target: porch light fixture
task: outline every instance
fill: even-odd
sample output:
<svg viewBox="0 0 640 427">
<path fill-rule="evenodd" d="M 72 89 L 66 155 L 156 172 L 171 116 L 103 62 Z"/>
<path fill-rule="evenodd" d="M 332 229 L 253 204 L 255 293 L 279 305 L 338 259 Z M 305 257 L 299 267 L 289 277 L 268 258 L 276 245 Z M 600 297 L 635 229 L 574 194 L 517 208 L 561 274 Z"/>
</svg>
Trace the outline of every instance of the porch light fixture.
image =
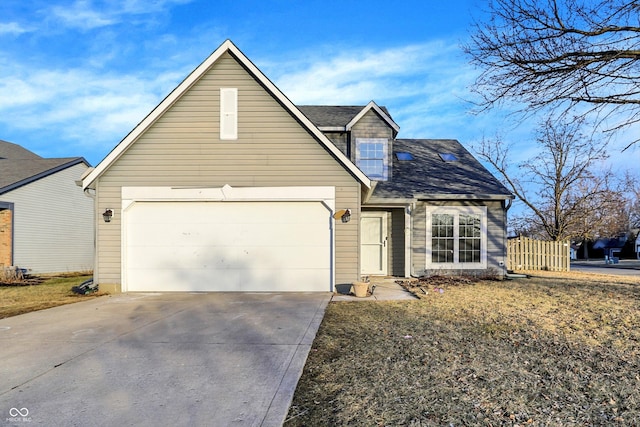
<svg viewBox="0 0 640 427">
<path fill-rule="evenodd" d="M 113 216 L 113 210 L 108 208 L 107 208 L 103 214 L 102 215 L 105 222 L 107 223 L 111 222 L 111 220 Z"/>
<path fill-rule="evenodd" d="M 351 218 L 351 213 L 350 209 L 346 209 L 344 213 L 343 215 L 342 213 L 341 220 L 344 224 L 345 223 L 349 222 Z"/>
</svg>

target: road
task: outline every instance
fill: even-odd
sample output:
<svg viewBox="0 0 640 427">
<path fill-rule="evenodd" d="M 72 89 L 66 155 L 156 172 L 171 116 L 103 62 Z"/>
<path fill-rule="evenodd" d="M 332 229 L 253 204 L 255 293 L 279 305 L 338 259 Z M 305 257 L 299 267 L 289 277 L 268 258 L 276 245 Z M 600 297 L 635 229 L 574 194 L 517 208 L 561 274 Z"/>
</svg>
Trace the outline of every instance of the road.
<svg viewBox="0 0 640 427">
<path fill-rule="evenodd" d="M 575 261 L 571 263 L 571 271 L 587 272 L 589 273 L 627 276 L 640 276 L 640 261 L 636 260 L 620 260 L 619 264 L 605 264 L 604 260 L 592 260 L 588 261 Z"/>
</svg>

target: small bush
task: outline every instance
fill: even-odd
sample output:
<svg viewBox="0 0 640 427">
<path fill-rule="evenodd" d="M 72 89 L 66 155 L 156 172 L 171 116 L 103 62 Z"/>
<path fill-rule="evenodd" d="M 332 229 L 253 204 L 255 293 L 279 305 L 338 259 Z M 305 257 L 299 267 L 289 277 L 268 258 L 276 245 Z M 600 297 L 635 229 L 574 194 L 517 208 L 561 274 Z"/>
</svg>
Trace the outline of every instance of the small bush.
<svg viewBox="0 0 640 427">
<path fill-rule="evenodd" d="M 25 277 L 24 271 L 17 267 L 6 267 L 0 269 L 0 283 L 7 284 L 14 284 L 19 283 L 23 281 Z"/>
</svg>

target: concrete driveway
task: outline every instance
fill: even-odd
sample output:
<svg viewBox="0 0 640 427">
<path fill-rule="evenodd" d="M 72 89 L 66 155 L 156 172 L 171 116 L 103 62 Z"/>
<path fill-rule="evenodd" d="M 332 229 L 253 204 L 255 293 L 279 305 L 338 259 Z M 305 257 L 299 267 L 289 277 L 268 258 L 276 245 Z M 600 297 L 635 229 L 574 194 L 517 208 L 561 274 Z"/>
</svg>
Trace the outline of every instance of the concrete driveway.
<svg viewBox="0 0 640 427">
<path fill-rule="evenodd" d="M 331 295 L 320 293 L 206 293 L 202 294 L 121 294 L 0 320 L 0 425 L 92 426 L 107 425 L 280 426 L 284 420 L 305 361 Z"/>
</svg>

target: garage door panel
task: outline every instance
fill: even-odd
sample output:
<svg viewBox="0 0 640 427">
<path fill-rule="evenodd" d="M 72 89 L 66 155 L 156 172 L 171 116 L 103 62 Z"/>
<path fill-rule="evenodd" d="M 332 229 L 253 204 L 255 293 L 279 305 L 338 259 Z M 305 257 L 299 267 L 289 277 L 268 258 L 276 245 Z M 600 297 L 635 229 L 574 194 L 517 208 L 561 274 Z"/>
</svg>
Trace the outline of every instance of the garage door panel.
<svg viewBox="0 0 640 427">
<path fill-rule="evenodd" d="M 330 212 L 321 202 L 139 202 L 133 204 L 126 213 L 125 248 L 125 274 L 126 290 L 133 291 L 329 291 L 331 287 L 331 243 Z"/>
<path fill-rule="evenodd" d="M 294 248 L 289 247 L 285 248 L 281 247 L 277 248 L 261 247 L 243 248 L 235 261 L 243 265 L 265 269 L 273 270 L 294 269 L 312 269 L 318 267 L 318 260 L 322 260 L 326 255 L 326 247 L 318 246 L 303 246 Z"/>
<path fill-rule="evenodd" d="M 244 246 L 248 240 L 255 246 L 281 246 L 286 247 L 312 245 L 317 241 L 325 238 L 329 228 L 328 224 L 294 224 L 290 225 L 280 224 L 269 225 L 268 233 L 265 233 L 264 224 L 198 224 L 190 223 L 178 228 L 175 224 L 161 223 L 145 223 L 134 225 L 136 233 L 128 239 L 129 247 L 157 247 L 172 242 L 171 246 L 181 245 L 188 246 L 198 245 L 206 247 Z M 290 236 L 304 236 L 307 238 L 296 241 L 289 240 Z M 163 229 L 161 233 L 157 232 L 159 228 Z"/>
<path fill-rule="evenodd" d="M 167 291 L 184 291 L 203 292 L 215 290 L 216 291 L 238 291 L 236 284 L 241 276 L 241 270 L 221 270 L 212 275 L 210 269 L 186 269 L 178 273 L 175 269 L 164 269 L 160 268 L 148 269 L 138 268 L 130 271 L 130 279 L 135 285 L 134 291 L 148 292 Z M 188 288 L 178 285 L 184 282 L 189 282 Z"/>
<path fill-rule="evenodd" d="M 239 291 L 264 291 L 265 288 L 275 292 L 286 292 L 290 291 L 303 292 L 327 291 L 327 285 L 330 280 L 329 272 L 317 273 L 319 272 L 307 269 L 299 269 L 293 268 L 277 272 L 271 269 L 261 269 L 257 268 L 249 271 L 240 271 Z M 293 282 L 294 288 L 290 287 Z"/>
</svg>

